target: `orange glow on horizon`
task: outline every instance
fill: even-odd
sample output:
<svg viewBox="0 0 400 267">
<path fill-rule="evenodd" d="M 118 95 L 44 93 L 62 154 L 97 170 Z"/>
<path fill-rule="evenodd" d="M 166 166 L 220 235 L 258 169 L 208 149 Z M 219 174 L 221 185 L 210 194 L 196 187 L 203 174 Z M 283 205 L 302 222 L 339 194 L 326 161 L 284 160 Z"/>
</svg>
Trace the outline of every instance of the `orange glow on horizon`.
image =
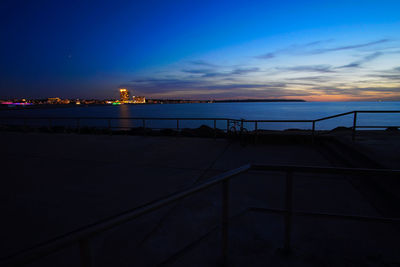
<svg viewBox="0 0 400 267">
<path fill-rule="evenodd" d="M 391 100 L 396 101 L 396 99 L 400 99 L 400 94 L 382 94 L 378 95 L 369 95 L 359 96 L 337 95 L 328 95 L 310 96 L 300 97 L 306 101 L 311 102 L 337 102 L 358 101 L 370 101 L 387 100 Z"/>
</svg>

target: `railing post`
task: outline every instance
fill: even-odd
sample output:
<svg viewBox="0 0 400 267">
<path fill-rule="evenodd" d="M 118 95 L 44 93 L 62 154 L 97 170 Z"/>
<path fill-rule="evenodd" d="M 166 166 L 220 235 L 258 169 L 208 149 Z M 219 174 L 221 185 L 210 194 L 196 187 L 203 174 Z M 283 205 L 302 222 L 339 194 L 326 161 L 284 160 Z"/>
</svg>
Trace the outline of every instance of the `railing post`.
<svg viewBox="0 0 400 267">
<path fill-rule="evenodd" d="M 143 128 L 143 134 L 146 135 L 146 128 L 145 119 L 142 120 Z"/>
<path fill-rule="evenodd" d="M 52 127 L 52 121 L 53 120 L 49 119 L 49 127 L 50 131 Z"/>
<path fill-rule="evenodd" d="M 358 112 L 354 111 L 353 125 L 352 132 L 352 141 L 355 141 L 356 127 L 357 117 L 357 113 Z"/>
<path fill-rule="evenodd" d="M 79 241 L 80 252 L 81 260 L 81 266 L 84 267 L 89 267 L 93 266 L 92 263 L 92 255 L 90 246 L 89 241 L 88 239 L 84 239 Z"/>
<path fill-rule="evenodd" d="M 228 118 L 227 120 L 227 135 L 229 132 L 229 124 L 230 120 Z"/>
<path fill-rule="evenodd" d="M 255 143 L 257 143 L 258 139 L 258 121 L 255 121 Z"/>
<path fill-rule="evenodd" d="M 222 183 L 222 214 L 221 229 L 222 237 L 221 235 L 222 241 L 221 247 L 222 251 L 222 262 L 223 266 L 227 266 L 228 260 L 228 251 L 229 227 L 228 222 L 229 224 L 229 180 L 224 180 Z"/>
<path fill-rule="evenodd" d="M 179 119 L 177 119 L 177 131 L 179 131 Z"/>
<path fill-rule="evenodd" d="M 111 122 L 111 119 L 108 119 L 108 127 L 109 135 L 110 135 L 114 134 L 112 132 Z"/>
<path fill-rule="evenodd" d="M 80 132 L 80 119 L 75 120 L 77 121 L 77 130 L 79 134 Z"/>
<path fill-rule="evenodd" d="M 315 136 L 315 126 L 316 122 L 314 121 L 312 121 L 312 144 L 314 144 Z"/>
<path fill-rule="evenodd" d="M 214 140 L 216 137 L 216 119 L 214 119 Z"/>
<path fill-rule="evenodd" d="M 292 171 L 288 171 L 286 175 L 286 182 L 285 203 L 285 209 L 286 213 L 285 218 L 285 228 L 284 247 L 284 251 L 289 254 L 291 247 L 290 245 L 291 241 L 291 237 L 292 219 L 292 207 L 293 187 L 293 175 Z"/>
</svg>

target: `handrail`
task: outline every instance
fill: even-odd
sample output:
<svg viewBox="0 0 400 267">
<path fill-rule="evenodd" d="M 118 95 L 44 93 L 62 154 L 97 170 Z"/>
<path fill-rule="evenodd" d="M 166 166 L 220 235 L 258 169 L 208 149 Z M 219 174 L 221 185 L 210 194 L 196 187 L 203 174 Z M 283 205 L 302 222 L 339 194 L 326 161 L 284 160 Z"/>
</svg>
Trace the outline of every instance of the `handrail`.
<svg viewBox="0 0 400 267">
<path fill-rule="evenodd" d="M 356 110 L 352 112 L 363 113 L 400 113 L 400 110 Z"/>
<path fill-rule="evenodd" d="M 104 120 L 108 121 L 108 127 L 104 126 L 99 128 L 108 128 L 108 130 L 124 128 L 132 128 L 132 126 L 118 127 L 112 126 L 111 120 L 142 120 L 141 128 L 143 129 L 143 134 L 146 135 L 146 129 L 156 129 L 158 128 L 146 127 L 146 121 L 157 120 L 176 120 L 176 130 L 180 132 L 180 121 L 186 120 L 199 121 L 213 121 L 214 137 L 215 139 L 217 135 L 217 121 L 226 121 L 226 132 L 229 133 L 229 123 L 233 121 L 244 123 L 254 123 L 254 132 L 257 136 L 259 133 L 258 123 L 311 123 L 311 140 L 313 144 L 317 130 L 316 129 L 316 123 L 322 121 L 348 115 L 353 114 L 352 139 L 355 142 L 356 132 L 356 128 L 374 128 L 379 129 L 391 127 L 400 128 L 396 126 L 385 126 L 381 125 L 377 126 L 357 126 L 357 113 L 400 113 L 400 110 L 355 110 L 330 116 L 312 120 L 255 120 L 224 118 L 201 118 L 179 117 L 180 118 L 172 117 L 31 117 L 9 116 L 0 116 L 0 120 L 9 119 L 24 120 L 24 127 L 26 127 L 26 120 L 49 120 L 49 126 L 51 129 L 53 120 L 76 120 L 76 128 L 79 133 L 81 128 L 80 123 L 81 120 Z"/>
<path fill-rule="evenodd" d="M 75 120 L 79 119 L 88 120 L 92 119 L 99 120 L 118 120 L 122 119 L 137 120 L 190 120 L 233 120 L 235 119 L 221 118 L 201 118 L 181 117 L 177 117 L 179 118 L 173 117 L 31 117 L 11 116 L 0 116 L 0 119 L 41 119 L 45 120 L 52 119 L 58 119 Z"/>
<path fill-rule="evenodd" d="M 250 169 L 251 165 L 248 164 L 216 176 L 209 180 L 198 185 L 176 193 L 158 200 L 150 202 L 142 206 L 103 220 L 57 237 L 51 240 L 35 246 L 35 247 L 21 251 L 10 256 L 9 257 L 0 259 L 10 261 L 8 264 L 23 264 L 28 263 L 35 259 L 40 258 L 75 243 L 79 242 L 83 239 L 87 239 L 97 234 L 129 221 L 140 216 L 177 201 L 195 193 L 206 189 L 233 177 Z"/>
<path fill-rule="evenodd" d="M 315 122 L 325 120 L 334 118 L 347 115 L 352 114 L 357 111 L 349 111 L 351 112 L 347 112 L 338 114 L 331 116 L 325 117 L 318 119 L 314 120 Z"/>
<path fill-rule="evenodd" d="M 118 120 L 122 119 L 139 120 L 200 120 L 223 120 L 238 121 L 242 120 L 245 122 L 316 122 L 330 119 L 347 115 L 357 113 L 400 113 L 400 110 L 355 110 L 330 116 L 312 120 L 308 119 L 309 120 L 264 120 L 244 119 L 222 118 L 207 117 L 203 118 L 193 117 L 55 117 L 51 116 L 41 117 L 33 117 L 11 116 L 0 116 L 0 119 L 65 119 L 69 120 L 83 119 L 108 120 Z"/>
<path fill-rule="evenodd" d="M 236 169 L 225 172 L 210 179 L 200 184 L 151 202 L 141 206 L 86 226 L 30 248 L 21 251 L 0 259 L 0 264 L 15 265 L 26 264 L 50 254 L 75 243 L 79 243 L 81 247 L 81 251 L 89 251 L 88 247 L 90 238 L 105 231 L 132 220 L 140 216 L 151 212 L 172 203 L 221 183 L 223 184 L 223 217 L 221 226 L 223 234 L 222 247 L 223 260 L 226 261 L 227 254 L 228 226 L 228 183 L 230 179 L 240 174 L 250 170 L 259 171 L 278 171 L 287 173 L 286 209 L 284 211 L 276 209 L 263 209 L 269 212 L 286 213 L 285 248 L 290 248 L 291 215 L 295 214 L 325 217 L 331 217 L 364 221 L 370 219 L 375 221 L 384 222 L 399 223 L 400 220 L 396 218 L 368 218 L 364 216 L 324 214 L 320 213 L 308 212 L 292 211 L 291 207 L 292 183 L 292 174 L 296 172 L 319 173 L 340 174 L 367 175 L 386 175 L 400 177 L 400 170 L 372 169 L 348 168 L 284 165 L 247 164 Z M 82 261 L 84 266 L 90 266 L 90 260 L 87 259 L 88 255 L 84 253 Z"/>
<path fill-rule="evenodd" d="M 400 170 L 380 169 L 355 168 L 326 167 L 308 166 L 286 165 L 277 165 L 255 164 L 251 164 L 251 170 L 272 171 L 283 171 L 292 172 L 315 173 L 319 173 L 342 174 L 366 175 L 370 175 L 400 175 Z"/>
<path fill-rule="evenodd" d="M 242 120 L 245 122 L 312 122 L 315 120 Z"/>
</svg>

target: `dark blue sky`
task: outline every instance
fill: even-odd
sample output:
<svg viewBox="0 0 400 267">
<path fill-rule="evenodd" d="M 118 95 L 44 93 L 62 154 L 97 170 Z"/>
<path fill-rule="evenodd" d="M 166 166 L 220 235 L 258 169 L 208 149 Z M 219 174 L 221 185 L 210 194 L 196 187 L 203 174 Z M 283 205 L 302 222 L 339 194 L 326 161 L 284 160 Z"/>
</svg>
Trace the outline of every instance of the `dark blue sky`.
<svg viewBox="0 0 400 267">
<path fill-rule="evenodd" d="M 17 1 L 2 0 L 0 4 L 0 98 L 13 97 L 29 97 L 108 98 L 115 97 L 119 87 L 127 87 L 135 94 L 151 97 L 186 98 L 305 98 L 309 100 L 384 99 L 400 99 L 400 49 L 399 45 L 400 29 L 400 1 L 173 1 Z"/>
</svg>

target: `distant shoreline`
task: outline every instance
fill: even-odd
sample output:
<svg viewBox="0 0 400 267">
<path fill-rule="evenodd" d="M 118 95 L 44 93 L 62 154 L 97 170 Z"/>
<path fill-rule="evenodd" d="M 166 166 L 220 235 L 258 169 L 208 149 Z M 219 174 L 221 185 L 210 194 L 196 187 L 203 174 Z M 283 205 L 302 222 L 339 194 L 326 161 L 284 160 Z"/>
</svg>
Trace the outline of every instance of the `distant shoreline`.
<svg viewBox="0 0 400 267">
<path fill-rule="evenodd" d="M 239 103 L 260 102 L 306 102 L 305 100 L 299 99 L 238 99 L 216 100 L 198 100 L 176 99 L 149 99 L 147 103 L 145 104 L 186 104 L 207 103 Z"/>
<path fill-rule="evenodd" d="M 81 107 L 100 106 L 107 106 L 104 104 L 105 105 L 99 104 L 85 105 L 81 105 L 61 104 L 36 104 L 38 105 L 20 106 L 9 107 L 6 105 L 0 105 L 0 110 L 18 110 L 37 109 L 46 109 L 65 108 Z"/>
<path fill-rule="evenodd" d="M 150 99 L 151 102 L 148 103 L 130 104 L 127 103 L 127 105 L 145 105 L 150 104 L 148 105 L 157 104 L 196 104 L 203 103 L 201 104 L 208 103 L 253 103 L 260 102 L 258 103 L 265 102 L 307 102 L 307 101 L 299 99 L 288 100 L 284 99 L 255 99 L 233 100 L 191 100 L 175 99 L 177 100 L 171 99 Z M 0 110 L 15 110 L 38 109 L 45 109 L 62 108 L 83 107 L 108 106 L 112 106 L 109 104 L 83 104 L 79 105 L 71 104 L 34 104 L 36 105 L 18 106 L 10 107 L 6 105 L 0 105 Z"/>
<path fill-rule="evenodd" d="M 213 102 L 218 103 L 223 103 L 240 102 L 306 102 L 305 100 L 297 99 L 288 99 L 290 100 L 284 99 L 247 99 L 243 100 L 217 100 Z"/>
</svg>

